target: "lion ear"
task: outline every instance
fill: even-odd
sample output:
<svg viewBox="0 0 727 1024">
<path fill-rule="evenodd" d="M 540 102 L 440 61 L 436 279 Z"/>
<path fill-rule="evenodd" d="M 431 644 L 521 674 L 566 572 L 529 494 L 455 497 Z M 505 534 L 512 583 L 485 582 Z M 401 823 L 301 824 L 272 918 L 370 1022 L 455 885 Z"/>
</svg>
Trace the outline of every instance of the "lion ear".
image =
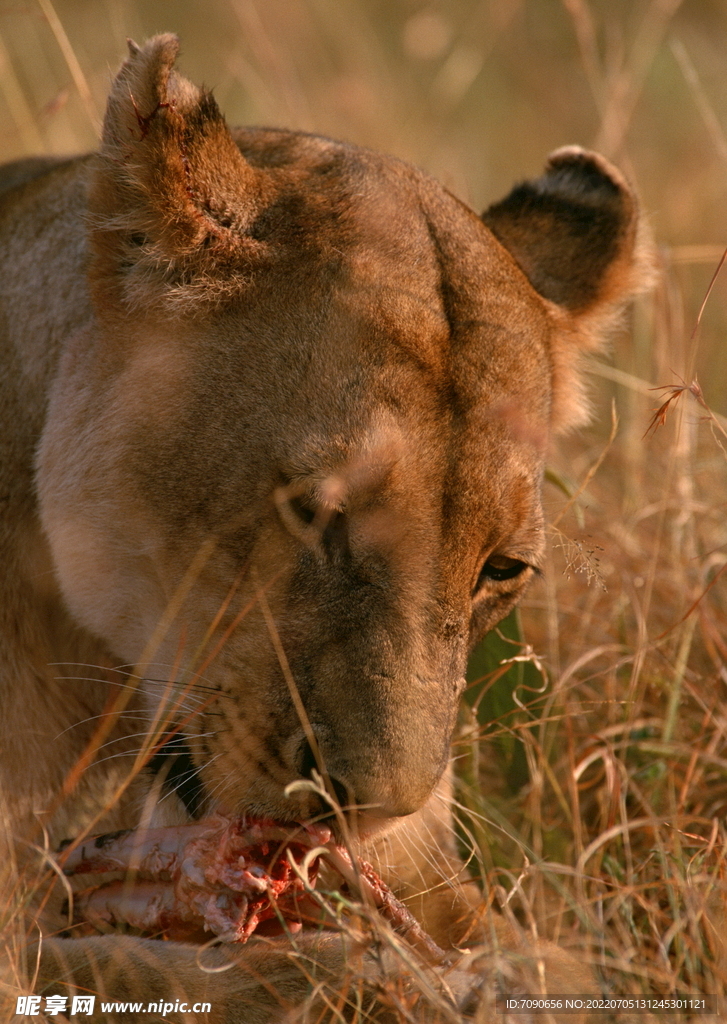
<svg viewBox="0 0 727 1024">
<path fill-rule="evenodd" d="M 601 347 L 626 300 L 649 286 L 654 278 L 652 247 L 633 191 L 618 170 L 600 155 L 571 145 L 551 153 L 542 177 L 516 186 L 508 196 L 485 211 L 482 219 L 516 261 L 538 293 L 563 311 L 552 344 L 554 388 L 553 421 L 554 429 L 564 429 L 588 419 L 588 407 L 577 370 L 578 350 L 593 351 Z"/>
<path fill-rule="evenodd" d="M 162 284 L 178 291 L 183 285 L 206 278 L 205 269 L 214 267 L 216 278 L 224 277 L 225 265 L 238 263 L 252 244 L 244 233 L 259 209 L 260 185 L 258 175 L 240 153 L 211 93 L 198 89 L 173 70 L 180 44 L 173 34 L 155 36 L 141 47 L 129 41 L 129 55 L 112 86 L 103 127 L 102 143 L 92 180 L 89 203 L 93 262 L 91 280 L 107 286 L 121 275 L 127 301 L 138 303 L 146 289 Z"/>
</svg>

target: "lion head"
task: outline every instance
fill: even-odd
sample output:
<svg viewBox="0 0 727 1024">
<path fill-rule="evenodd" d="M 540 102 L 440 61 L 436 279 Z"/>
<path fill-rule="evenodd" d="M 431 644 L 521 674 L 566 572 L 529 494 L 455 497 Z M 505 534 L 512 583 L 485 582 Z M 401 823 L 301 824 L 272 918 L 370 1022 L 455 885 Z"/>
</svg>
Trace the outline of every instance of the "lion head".
<svg viewBox="0 0 727 1024">
<path fill-rule="evenodd" d="M 553 153 L 543 173 L 479 216 L 425 174 L 393 158 L 304 133 L 261 129 L 229 131 L 213 99 L 175 73 L 176 39 L 163 35 L 132 51 L 112 88 L 99 155 L 87 166 L 89 318 L 63 351 L 37 460 L 42 516 L 64 599 L 76 620 L 144 679 L 150 715 L 168 719 L 169 751 L 184 759 L 189 778 L 180 791 L 192 815 L 215 808 L 277 820 L 306 819 L 322 810 L 319 796 L 288 784 L 319 769 L 344 804 L 358 806 L 364 829 L 410 813 L 422 805 L 444 771 L 469 650 L 519 599 L 543 560 L 542 472 L 548 438 L 584 418 L 578 354 L 598 346 L 624 299 L 640 287 L 646 275 L 635 197 L 619 173 L 599 156 L 573 147 Z"/>
</svg>

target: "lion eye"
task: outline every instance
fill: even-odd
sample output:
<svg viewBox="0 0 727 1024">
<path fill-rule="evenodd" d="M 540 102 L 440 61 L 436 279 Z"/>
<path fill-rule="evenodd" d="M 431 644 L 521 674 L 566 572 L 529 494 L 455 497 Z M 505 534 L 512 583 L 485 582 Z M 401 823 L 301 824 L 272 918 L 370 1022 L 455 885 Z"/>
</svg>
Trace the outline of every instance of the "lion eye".
<svg viewBox="0 0 727 1024">
<path fill-rule="evenodd" d="M 309 498 L 304 495 L 292 495 L 288 501 L 289 507 L 297 518 L 303 525 L 308 526 L 314 522 L 316 515 L 316 509 Z"/>
<path fill-rule="evenodd" d="M 344 511 L 322 506 L 317 500 L 315 495 L 304 491 L 294 490 L 289 485 L 275 489 L 274 499 L 283 523 L 292 534 L 308 546 L 325 551 L 330 556 L 339 556 L 346 553 L 348 546 L 348 522 Z"/>
<path fill-rule="evenodd" d="M 498 554 L 492 554 L 482 567 L 477 583 L 476 590 L 480 588 L 486 581 L 500 582 L 512 579 L 523 573 L 529 566 L 521 560 Z"/>
<path fill-rule="evenodd" d="M 316 539 L 317 532 L 312 529 L 316 519 L 317 509 L 312 496 L 288 485 L 284 485 L 275 490 L 273 497 L 280 516 L 284 524 L 291 534 L 308 544 L 313 543 Z"/>
</svg>

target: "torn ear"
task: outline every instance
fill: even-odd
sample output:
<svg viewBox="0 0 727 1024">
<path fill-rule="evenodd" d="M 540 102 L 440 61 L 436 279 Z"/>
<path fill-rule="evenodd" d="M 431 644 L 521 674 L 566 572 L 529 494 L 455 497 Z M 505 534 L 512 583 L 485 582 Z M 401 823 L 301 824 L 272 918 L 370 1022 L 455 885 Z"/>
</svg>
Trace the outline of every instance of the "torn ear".
<svg viewBox="0 0 727 1024">
<path fill-rule="evenodd" d="M 173 34 L 154 36 L 142 48 L 129 40 L 129 56 L 113 84 L 104 121 L 102 142 L 92 183 L 89 204 L 93 255 L 92 282 L 109 284 L 114 275 L 123 275 L 126 302 L 138 302 L 152 284 L 178 288 L 207 277 L 219 281 L 255 247 L 245 232 L 260 207 L 261 185 L 257 174 L 240 153 L 211 94 L 192 85 L 173 70 L 180 44 Z"/>
<path fill-rule="evenodd" d="M 578 351 L 598 350 L 628 298 L 653 284 L 654 264 L 652 249 L 635 194 L 618 170 L 600 155 L 572 146 L 556 150 L 549 159 L 542 177 L 517 185 L 507 197 L 483 213 L 483 221 L 511 254 L 538 293 L 564 312 L 552 342 L 554 399 L 553 428 L 562 430 L 588 418 L 588 408 L 581 379 L 577 371 Z"/>
</svg>

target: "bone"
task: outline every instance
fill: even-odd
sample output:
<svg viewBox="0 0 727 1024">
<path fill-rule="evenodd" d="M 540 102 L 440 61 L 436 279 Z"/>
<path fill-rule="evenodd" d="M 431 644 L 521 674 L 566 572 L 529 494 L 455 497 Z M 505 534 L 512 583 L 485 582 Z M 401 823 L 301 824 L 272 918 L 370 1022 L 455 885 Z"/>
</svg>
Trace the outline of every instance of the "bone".
<svg viewBox="0 0 727 1024">
<path fill-rule="evenodd" d="M 78 890 L 74 902 L 74 921 L 104 930 L 123 922 L 147 934 L 163 934 L 172 938 L 187 938 L 207 930 L 227 942 L 245 942 L 264 921 L 278 917 L 292 933 L 301 929 L 303 920 L 320 920 L 320 913 L 307 892 L 316 884 L 320 857 L 324 856 L 350 889 L 363 902 L 379 910 L 392 929 L 420 952 L 432 964 L 446 963 L 447 957 L 364 859 L 352 858 L 345 848 L 334 843 L 327 826 L 289 826 L 217 815 L 190 825 L 124 832 L 90 838 L 61 855 L 64 871 Z M 122 872 L 128 872 L 127 879 L 89 887 L 87 875 Z M 308 855 L 309 862 L 307 880 L 295 867 Z"/>
<path fill-rule="evenodd" d="M 74 900 L 74 921 L 105 927 L 124 922 L 146 933 L 159 933 L 178 938 L 192 932 L 208 931 L 228 942 L 244 942 L 266 920 L 281 917 L 295 931 L 302 916 L 307 916 L 312 908 L 302 883 L 283 854 L 286 848 L 300 857 L 330 841 L 330 829 L 324 826 L 285 826 L 217 815 L 192 825 L 119 833 L 91 838 L 66 854 L 63 869 L 81 889 Z M 100 874 L 127 870 L 131 878 L 89 888 L 87 874 Z M 315 883 L 319 865 L 316 857 L 310 867 L 311 884 Z"/>
<path fill-rule="evenodd" d="M 211 848 L 217 843 L 232 853 L 231 847 L 239 851 L 264 844 L 284 846 L 293 843 L 309 848 L 327 844 L 332 836 L 327 826 L 288 826 L 264 822 L 248 822 L 243 818 L 231 819 L 219 813 L 203 821 L 187 825 L 141 830 L 130 830 L 88 838 L 59 857 L 65 874 L 98 873 L 122 870 L 134 870 L 157 877 L 164 871 L 173 870 L 188 845 L 199 840 Z"/>
<path fill-rule="evenodd" d="M 152 882 L 137 882 L 133 886 L 119 880 L 77 894 L 74 901 L 74 913 L 77 918 L 92 925 L 103 932 L 114 926 L 123 923 L 148 933 L 167 930 L 185 923 L 185 907 L 177 904 L 172 887 L 162 887 Z"/>
<path fill-rule="evenodd" d="M 328 861 L 338 872 L 353 892 L 359 895 L 363 902 L 371 903 L 379 910 L 395 932 L 400 935 L 420 952 L 424 959 L 433 964 L 448 963 L 448 954 L 438 946 L 424 930 L 411 913 L 377 874 L 372 866 L 361 858 L 356 858 L 355 866 L 348 852 L 342 847 L 330 843 L 326 848 L 324 855 Z"/>
</svg>

